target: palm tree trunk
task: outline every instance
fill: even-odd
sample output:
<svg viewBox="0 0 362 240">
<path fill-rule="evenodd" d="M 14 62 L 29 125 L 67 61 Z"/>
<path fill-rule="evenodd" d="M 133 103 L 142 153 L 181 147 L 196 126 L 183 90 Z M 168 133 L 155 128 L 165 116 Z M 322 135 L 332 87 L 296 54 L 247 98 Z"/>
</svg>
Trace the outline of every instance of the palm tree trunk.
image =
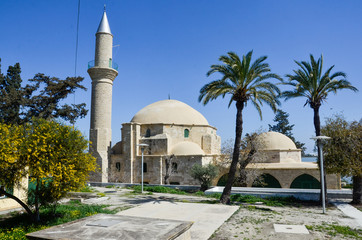
<svg viewBox="0 0 362 240">
<path fill-rule="evenodd" d="M 314 123 L 316 136 L 320 136 L 320 123 L 319 108 L 321 106 L 315 106 L 317 107 L 313 107 L 314 113 Z"/>
<path fill-rule="evenodd" d="M 316 105 L 318 106 L 313 107 L 314 113 L 314 123 L 316 136 L 320 136 L 320 121 L 319 110 L 320 106 Z M 321 186 L 320 197 L 320 203 L 322 203 L 322 187 L 324 187 L 325 198 L 325 202 L 326 204 L 328 203 L 327 188 L 326 176 L 325 165 L 323 169 L 324 174 L 323 179 L 324 177 L 324 186 Z M 320 151 L 319 143 L 318 145 L 319 140 L 317 140 L 318 164 L 320 169 L 320 158 L 321 160 Z M 320 175 L 320 179 L 322 179 L 322 175 Z"/>
<path fill-rule="evenodd" d="M 242 131 L 243 130 L 242 123 L 243 123 L 242 116 L 242 111 L 244 106 L 244 102 L 236 102 L 237 113 L 236 116 L 236 133 L 234 147 L 233 156 L 229 171 L 228 176 L 227 182 L 224 188 L 220 201 L 223 204 L 229 204 L 230 202 L 230 198 L 231 190 L 235 177 L 237 166 L 239 159 L 241 141 Z"/>
<path fill-rule="evenodd" d="M 352 203 L 357 204 L 361 204 L 362 202 L 362 174 L 355 176 L 353 176 L 353 199 Z"/>
</svg>

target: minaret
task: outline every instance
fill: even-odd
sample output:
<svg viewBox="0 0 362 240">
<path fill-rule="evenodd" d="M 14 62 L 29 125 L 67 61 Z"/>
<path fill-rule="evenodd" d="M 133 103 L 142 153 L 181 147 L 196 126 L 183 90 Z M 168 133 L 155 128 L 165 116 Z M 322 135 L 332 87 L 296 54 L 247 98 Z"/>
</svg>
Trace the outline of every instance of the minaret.
<svg viewBox="0 0 362 240">
<path fill-rule="evenodd" d="M 89 137 L 91 142 L 90 151 L 94 157 L 96 157 L 100 172 L 91 173 L 91 181 L 98 182 L 108 182 L 108 166 L 110 158 L 111 138 L 111 123 L 112 101 L 112 91 L 113 81 L 118 74 L 116 65 L 112 60 L 112 48 L 113 36 L 110 29 L 105 9 L 104 10 L 103 16 L 98 28 L 96 35 L 95 60 L 90 62 L 88 72 L 92 80 L 91 114 L 90 127 L 90 135 Z"/>
</svg>

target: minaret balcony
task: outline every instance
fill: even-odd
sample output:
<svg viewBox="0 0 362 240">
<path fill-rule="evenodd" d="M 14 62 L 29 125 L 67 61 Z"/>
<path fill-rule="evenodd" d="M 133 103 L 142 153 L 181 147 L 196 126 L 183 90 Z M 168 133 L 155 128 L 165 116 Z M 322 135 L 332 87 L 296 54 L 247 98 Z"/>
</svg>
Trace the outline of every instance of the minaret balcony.
<svg viewBox="0 0 362 240">
<path fill-rule="evenodd" d="M 88 69 L 95 67 L 106 67 L 111 68 L 117 71 L 118 71 L 118 64 L 114 62 L 110 59 L 109 61 L 105 60 L 101 61 L 98 61 L 97 66 L 95 66 L 95 61 L 93 60 L 88 62 Z"/>
</svg>

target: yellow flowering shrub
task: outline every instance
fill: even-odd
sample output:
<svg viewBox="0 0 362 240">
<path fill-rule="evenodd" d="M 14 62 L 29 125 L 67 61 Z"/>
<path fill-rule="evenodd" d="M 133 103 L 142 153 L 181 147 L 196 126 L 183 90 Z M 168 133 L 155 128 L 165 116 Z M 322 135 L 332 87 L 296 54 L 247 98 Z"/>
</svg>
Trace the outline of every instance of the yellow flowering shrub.
<svg viewBox="0 0 362 240">
<path fill-rule="evenodd" d="M 14 126 L 0 123 L 0 185 L 4 186 L 7 189 L 11 189 L 20 182 L 23 176 L 27 174 L 25 170 L 27 165 L 26 163 L 26 159 L 22 158 L 21 149 L 24 139 L 24 127 L 20 126 Z"/>
<path fill-rule="evenodd" d="M 4 183 L 9 185 L 13 185 L 20 181 L 21 177 L 28 173 L 33 187 L 29 189 L 29 194 L 34 201 L 32 203 L 37 205 L 55 202 L 65 196 L 66 193 L 84 186 L 90 172 L 95 170 L 96 166 L 96 160 L 88 151 L 88 142 L 77 129 L 54 121 L 49 121 L 41 119 L 33 119 L 32 122 L 24 126 L 11 126 L 0 123 L 0 183 Z"/>
</svg>

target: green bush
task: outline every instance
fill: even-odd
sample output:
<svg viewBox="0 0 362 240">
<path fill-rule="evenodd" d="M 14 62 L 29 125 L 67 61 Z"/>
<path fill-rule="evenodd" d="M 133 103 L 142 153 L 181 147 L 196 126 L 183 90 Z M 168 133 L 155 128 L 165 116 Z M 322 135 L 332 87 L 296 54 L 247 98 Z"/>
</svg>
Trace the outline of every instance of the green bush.
<svg viewBox="0 0 362 240">
<path fill-rule="evenodd" d="M 217 167 L 211 164 L 210 164 L 203 166 L 202 166 L 198 164 L 194 164 L 191 169 L 190 175 L 201 183 L 201 187 L 200 190 L 202 191 L 206 191 L 211 185 L 212 180 L 217 176 L 218 172 L 218 171 Z"/>
</svg>

